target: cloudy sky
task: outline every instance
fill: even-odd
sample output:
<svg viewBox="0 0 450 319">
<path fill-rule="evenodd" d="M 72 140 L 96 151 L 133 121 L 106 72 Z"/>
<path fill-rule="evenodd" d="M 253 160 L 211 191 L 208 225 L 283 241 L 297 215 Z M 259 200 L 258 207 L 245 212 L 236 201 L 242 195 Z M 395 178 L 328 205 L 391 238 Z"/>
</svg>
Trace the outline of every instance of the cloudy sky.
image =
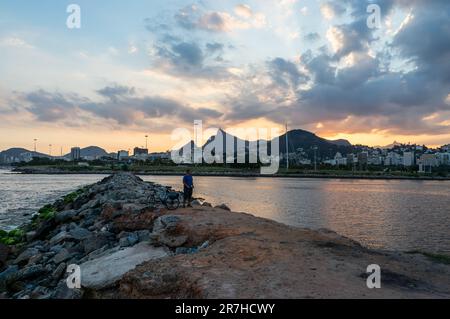
<svg viewBox="0 0 450 319">
<path fill-rule="evenodd" d="M 61 146 L 66 153 L 72 145 L 97 145 L 112 151 L 143 145 L 149 133 L 151 151 L 167 150 L 173 146 L 170 136 L 173 129 L 179 127 L 191 128 L 195 119 L 203 120 L 208 127 L 281 127 L 287 121 L 291 128 L 304 128 L 327 138 L 348 138 L 351 142 L 372 145 L 385 145 L 394 141 L 423 143 L 434 146 L 450 143 L 450 2 L 446 0 L 276 0 L 228 1 L 64 0 L 2 0 L 0 6 L 0 149 L 16 146 L 32 149 L 34 137 L 38 139 L 39 151 L 48 152 L 49 143 L 59 152 Z M 81 29 L 70 29 L 66 27 L 67 5 L 77 3 L 81 9 Z M 378 4 L 381 10 L 381 25 L 377 28 L 368 28 L 368 4 Z"/>
</svg>

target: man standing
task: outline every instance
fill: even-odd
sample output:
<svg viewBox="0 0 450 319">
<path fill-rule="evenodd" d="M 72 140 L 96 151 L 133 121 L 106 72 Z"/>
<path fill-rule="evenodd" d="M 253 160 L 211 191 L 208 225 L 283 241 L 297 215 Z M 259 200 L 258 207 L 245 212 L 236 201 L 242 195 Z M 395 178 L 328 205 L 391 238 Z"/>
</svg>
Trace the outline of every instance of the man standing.
<svg viewBox="0 0 450 319">
<path fill-rule="evenodd" d="M 186 172 L 186 173 L 183 178 L 184 192 L 184 196 L 183 207 L 186 207 L 186 201 L 188 201 L 188 207 L 192 207 L 191 203 L 192 201 L 193 188 L 194 188 L 193 182 L 193 178 L 191 174 L 191 171 L 188 169 Z"/>
</svg>

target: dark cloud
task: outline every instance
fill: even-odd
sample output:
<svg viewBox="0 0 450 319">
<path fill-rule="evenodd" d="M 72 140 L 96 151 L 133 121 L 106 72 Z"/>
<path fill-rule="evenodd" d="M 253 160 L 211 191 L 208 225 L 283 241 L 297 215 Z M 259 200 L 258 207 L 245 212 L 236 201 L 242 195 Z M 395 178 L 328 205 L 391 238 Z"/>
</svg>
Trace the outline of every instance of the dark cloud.
<svg viewBox="0 0 450 319">
<path fill-rule="evenodd" d="M 115 100 L 120 96 L 127 95 L 134 95 L 135 93 L 135 88 L 126 87 L 126 86 L 115 85 L 113 86 L 109 86 L 101 89 L 96 92 L 99 93 L 99 94 L 110 99 Z"/>
<path fill-rule="evenodd" d="M 28 104 L 27 109 L 29 112 L 36 116 L 39 121 L 48 122 L 61 120 L 67 118 L 73 111 L 78 103 L 83 102 L 77 95 L 72 94 L 67 97 L 59 92 L 51 93 L 44 90 L 38 90 L 38 91 L 22 94 L 20 98 L 23 101 Z"/>
<path fill-rule="evenodd" d="M 307 76 L 300 72 L 296 64 L 279 57 L 268 62 L 269 73 L 272 78 L 277 84 L 286 88 L 290 86 L 293 88 L 297 88 L 299 84 L 307 80 Z"/>
<path fill-rule="evenodd" d="M 197 119 L 219 118 L 223 114 L 213 109 L 205 108 L 194 108 L 171 99 L 157 96 L 145 96 L 139 97 L 135 96 L 135 89 L 123 86 L 104 87 L 96 92 L 105 98 L 103 102 L 93 101 L 87 98 L 81 98 L 77 95 L 73 94 L 66 94 L 41 90 L 24 94 L 19 97 L 23 102 L 27 104 L 26 110 L 35 115 L 37 120 L 47 122 L 51 121 L 56 122 L 67 119 L 72 117 L 76 118 L 80 116 L 80 111 L 91 113 L 96 117 L 100 119 L 113 120 L 117 123 L 123 125 L 132 125 L 138 123 L 144 119 L 159 119 L 163 118 L 187 123 L 191 123 Z"/>
</svg>

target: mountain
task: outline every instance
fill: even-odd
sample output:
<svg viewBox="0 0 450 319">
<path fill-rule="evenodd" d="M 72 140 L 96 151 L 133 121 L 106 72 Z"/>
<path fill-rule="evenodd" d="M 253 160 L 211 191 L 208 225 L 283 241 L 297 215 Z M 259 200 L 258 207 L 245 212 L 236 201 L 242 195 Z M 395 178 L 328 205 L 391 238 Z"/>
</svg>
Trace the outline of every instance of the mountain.
<svg viewBox="0 0 450 319">
<path fill-rule="evenodd" d="M 81 157 L 98 158 L 110 155 L 104 149 L 97 146 L 88 146 L 90 147 L 82 148 L 80 151 L 80 155 Z M 65 155 L 63 156 L 70 159 L 71 154 L 69 153 Z"/>
<path fill-rule="evenodd" d="M 344 155 L 353 151 L 353 147 L 347 140 L 330 141 L 320 137 L 308 131 L 297 129 L 288 132 L 289 153 L 293 153 L 300 149 L 311 157 L 314 156 L 314 148 L 317 147 L 317 151 L 316 153 L 318 157 L 333 157 L 338 152 Z M 280 138 L 280 153 L 286 153 L 286 134 L 283 134 Z"/>
<path fill-rule="evenodd" d="M 317 147 L 316 154 L 318 158 L 327 157 L 332 158 L 338 151 L 343 155 L 353 152 L 354 148 L 347 140 L 330 141 L 320 137 L 308 131 L 297 129 L 288 132 L 289 153 L 294 153 L 300 150 L 311 158 L 314 156 L 314 148 Z M 228 133 L 224 130 L 220 129 L 215 136 L 211 136 L 208 140 L 202 147 L 204 149 L 210 144 L 217 139 L 221 132 L 223 135 L 223 149 L 225 153 L 227 140 L 233 142 L 234 156 L 236 159 L 237 154 L 242 154 L 242 150 L 245 150 L 247 158 L 250 142 L 239 138 Z M 286 154 L 286 134 L 284 134 L 279 137 L 279 150 L 281 154 Z M 268 141 L 267 146 L 269 153 L 274 140 Z M 185 145 L 193 150 L 194 145 L 193 140 Z M 260 139 L 257 143 L 257 150 L 261 142 Z M 183 154 L 182 148 L 178 151 L 180 155 Z M 244 146 L 244 149 L 239 148 L 240 145 Z"/>
<path fill-rule="evenodd" d="M 18 160 L 30 160 L 34 157 L 45 157 L 50 158 L 50 156 L 46 154 L 41 153 L 27 150 L 28 149 L 20 148 L 13 148 L 0 152 L 0 163 L 8 163 L 15 162 Z"/>
<path fill-rule="evenodd" d="M 345 139 L 339 139 L 337 140 L 329 140 L 329 142 L 338 146 L 345 146 L 349 147 L 353 145 L 347 140 Z"/>
</svg>

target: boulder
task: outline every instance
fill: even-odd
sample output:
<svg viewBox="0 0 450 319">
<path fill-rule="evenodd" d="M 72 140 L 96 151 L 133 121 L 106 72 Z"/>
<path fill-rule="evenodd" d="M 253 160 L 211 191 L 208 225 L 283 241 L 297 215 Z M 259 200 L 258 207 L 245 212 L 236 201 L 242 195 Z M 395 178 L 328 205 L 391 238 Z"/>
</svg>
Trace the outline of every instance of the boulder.
<svg viewBox="0 0 450 319">
<path fill-rule="evenodd" d="M 60 212 L 55 215 L 55 219 L 57 223 L 65 223 L 71 221 L 76 215 L 77 217 L 77 211 L 73 210 L 67 210 L 69 211 L 64 211 Z"/>
<path fill-rule="evenodd" d="M 60 263 L 57 268 L 53 271 L 52 276 L 51 274 L 52 279 L 58 281 L 62 276 L 65 272 L 66 268 L 66 263 L 62 262 L 64 263 Z"/>
<path fill-rule="evenodd" d="M 114 239 L 114 235 L 112 233 L 106 232 L 100 232 L 102 233 L 95 234 L 83 240 L 82 239 L 81 245 L 84 250 L 85 254 L 88 254 L 103 247 L 103 246 L 107 245 Z"/>
<path fill-rule="evenodd" d="M 127 247 L 135 245 L 138 241 L 139 243 L 139 238 L 137 234 L 135 233 L 127 233 L 125 237 L 124 235 L 121 239 L 120 237 L 119 243 L 121 247 Z"/>
<path fill-rule="evenodd" d="M 17 265 L 10 265 L 7 269 L 0 273 L 0 290 L 5 290 L 8 285 L 9 285 L 16 280 L 18 274 L 19 268 Z"/>
<path fill-rule="evenodd" d="M 28 263 L 29 259 L 39 253 L 39 250 L 35 248 L 29 248 L 25 250 L 14 260 L 14 264 L 24 264 Z"/>
<path fill-rule="evenodd" d="M 58 284 L 55 290 L 51 296 L 51 298 L 58 299 L 64 299 L 68 300 L 73 299 L 81 299 L 83 295 L 83 293 L 81 289 L 69 289 L 65 280 L 61 280 Z"/>
<path fill-rule="evenodd" d="M 17 275 L 17 280 L 30 280 L 34 278 L 38 277 L 47 273 L 47 269 L 45 268 L 41 265 L 34 265 L 30 266 L 20 270 Z"/>
<path fill-rule="evenodd" d="M 62 231 L 50 239 L 49 243 L 51 244 L 49 245 L 56 245 L 60 243 L 68 240 L 72 240 L 74 239 L 73 236 L 66 231 Z"/>
<path fill-rule="evenodd" d="M 62 250 L 53 257 L 53 262 L 56 264 L 58 264 L 67 260 L 71 258 L 72 256 L 72 255 L 67 249 L 63 248 Z"/>
<path fill-rule="evenodd" d="M 81 269 L 81 283 L 83 287 L 93 289 L 102 289 L 113 286 L 117 281 L 121 279 L 124 274 L 133 269 L 138 265 L 146 261 L 167 257 L 168 255 L 165 249 L 159 247 L 157 248 L 152 246 L 147 243 L 140 243 L 135 246 L 114 252 L 110 254 L 106 253 L 101 257 L 86 262 L 80 265 Z"/>
<path fill-rule="evenodd" d="M 75 227 L 69 231 L 69 234 L 74 238 L 79 241 L 87 238 L 91 236 L 92 234 L 90 231 L 84 228 L 77 226 Z"/>
<path fill-rule="evenodd" d="M 159 232 L 163 230 L 167 230 L 170 231 L 176 229 L 176 228 L 179 224 L 181 220 L 178 216 L 172 215 L 164 215 L 155 220 L 155 221 L 153 229 L 153 232 Z"/>
</svg>

